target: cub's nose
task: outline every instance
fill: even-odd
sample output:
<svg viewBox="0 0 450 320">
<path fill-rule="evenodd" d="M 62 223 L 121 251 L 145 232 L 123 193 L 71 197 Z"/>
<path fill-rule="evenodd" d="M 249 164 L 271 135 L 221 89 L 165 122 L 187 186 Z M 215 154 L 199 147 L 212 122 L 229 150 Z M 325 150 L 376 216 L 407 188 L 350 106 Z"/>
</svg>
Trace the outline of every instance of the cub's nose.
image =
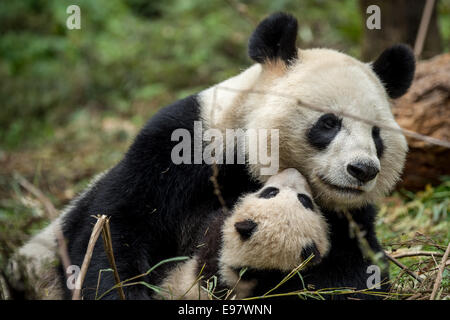
<svg viewBox="0 0 450 320">
<path fill-rule="evenodd" d="M 372 180 L 376 177 L 379 172 L 379 170 L 375 165 L 371 164 L 367 164 L 359 162 L 354 163 L 348 164 L 347 168 L 347 172 L 352 176 L 364 183 Z"/>
</svg>

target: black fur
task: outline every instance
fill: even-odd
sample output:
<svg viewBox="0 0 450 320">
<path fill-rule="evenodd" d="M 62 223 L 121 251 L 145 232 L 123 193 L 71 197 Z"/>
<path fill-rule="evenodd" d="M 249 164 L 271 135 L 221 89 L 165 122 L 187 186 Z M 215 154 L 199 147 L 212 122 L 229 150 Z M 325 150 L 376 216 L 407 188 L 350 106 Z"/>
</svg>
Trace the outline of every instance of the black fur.
<svg viewBox="0 0 450 320">
<path fill-rule="evenodd" d="M 287 65 L 297 58 L 296 37 L 297 37 L 298 25 L 297 20 L 291 15 L 283 13 L 275 13 L 266 18 L 259 24 L 250 38 L 249 43 L 249 56 L 255 61 L 259 63 L 264 63 L 271 60 L 282 59 Z"/>
<path fill-rule="evenodd" d="M 258 198 L 260 198 L 269 199 L 274 197 L 279 193 L 279 189 L 274 187 L 268 187 L 264 189 L 263 189 L 258 196 Z"/>
<path fill-rule="evenodd" d="M 347 165 L 347 171 L 348 173 L 359 181 L 363 183 L 365 183 L 372 180 L 376 177 L 379 172 L 379 170 L 373 162 L 369 161 L 365 162 L 357 161 L 358 162 L 354 162 Z"/>
<path fill-rule="evenodd" d="M 303 289 L 313 290 L 318 289 L 344 288 L 367 289 L 367 279 L 373 273 L 367 273 L 367 267 L 375 263 L 362 253 L 358 240 L 350 234 L 348 220 L 342 213 L 331 211 L 322 210 L 330 229 L 330 239 L 331 247 L 329 253 L 323 257 L 319 264 L 310 267 L 300 272 L 302 278 L 295 276 L 272 293 L 286 293 Z M 381 288 L 373 291 L 388 292 L 389 286 L 385 283 L 388 279 L 387 264 L 383 251 L 376 237 L 374 226 L 376 211 L 371 205 L 357 210 L 350 211 L 352 218 L 358 225 L 371 249 L 375 253 L 382 252 L 382 259 L 378 262 L 381 272 Z M 273 288 L 287 275 L 279 270 L 247 270 L 243 276 L 244 280 L 256 279 L 257 283 L 252 296 L 260 296 Z M 332 300 L 341 300 L 352 298 L 375 300 L 381 298 L 368 292 L 366 294 L 362 293 L 339 295 L 323 295 L 324 298 Z M 294 294 L 293 298 L 298 299 Z"/>
<path fill-rule="evenodd" d="M 367 289 L 367 280 L 369 275 L 366 270 L 368 266 L 377 262 L 371 261 L 368 254 L 364 254 L 357 238 L 350 233 L 349 222 L 347 218 L 344 214 L 337 212 L 322 210 L 325 217 L 330 228 L 330 242 L 331 246 L 330 251 L 322 260 L 319 264 L 306 271 L 302 274 L 306 286 L 312 285 L 316 288 L 351 287 L 358 289 Z M 359 227 L 373 253 L 381 253 L 383 257 L 378 263 L 382 272 L 381 277 L 382 283 L 388 279 L 387 262 L 384 256 L 384 252 L 377 239 L 375 231 L 375 225 L 376 211 L 373 206 L 369 205 L 363 208 L 350 211 L 351 217 Z M 351 297 L 366 299 L 380 299 L 380 297 L 363 294 L 356 294 Z M 349 297 L 340 295 L 327 297 L 331 299 L 345 299 Z M 384 283 L 379 291 L 386 291 L 390 288 Z"/>
<path fill-rule="evenodd" d="M 382 139 L 380 135 L 380 128 L 376 126 L 375 125 L 372 129 L 372 137 L 374 141 L 378 158 L 380 159 L 382 156 L 384 152 L 385 147 Z"/>
<path fill-rule="evenodd" d="M 243 220 L 245 221 L 240 221 L 235 223 L 235 228 L 238 233 L 239 233 L 242 240 L 248 240 L 256 230 L 257 228 L 257 224 L 252 220 Z"/>
<path fill-rule="evenodd" d="M 218 275 L 219 265 L 218 254 L 222 247 L 222 239 L 221 234 L 224 221 L 230 214 L 230 212 L 222 209 L 219 209 L 212 213 L 210 218 L 206 221 L 204 226 L 200 229 L 197 242 L 202 245 L 197 246 L 197 250 L 193 253 L 198 257 L 198 262 L 196 274 L 203 274 L 203 284 L 206 288 L 206 282 L 213 277 Z M 221 277 L 219 277 L 217 282 L 216 293 L 229 288 L 222 282 Z"/>
<path fill-rule="evenodd" d="M 335 116 L 334 114 L 329 113 L 321 116 L 312 127 L 308 130 L 307 135 L 308 140 L 310 144 L 319 150 L 324 150 L 330 144 L 341 129 L 342 120 Z"/>
<path fill-rule="evenodd" d="M 213 174 L 210 166 L 205 164 L 193 165 L 184 164 L 176 165 L 171 162 L 171 150 L 178 142 L 171 142 L 171 133 L 178 128 L 185 128 L 193 134 L 193 122 L 199 120 L 199 106 L 194 95 L 164 108 L 149 121 L 137 137 L 122 161 L 109 171 L 76 205 L 68 214 L 64 220 L 63 231 L 68 243 L 68 247 L 71 263 L 81 266 L 85 252 L 95 219 L 91 215 L 104 214 L 111 216 L 110 223 L 115 256 L 120 278 L 124 280 L 145 272 L 158 262 L 171 257 L 188 255 L 192 253 L 196 239 L 196 230 L 204 224 L 207 217 L 221 206 L 210 179 Z M 261 186 L 252 180 L 247 172 L 245 165 L 221 165 L 219 169 L 218 182 L 227 205 L 231 207 L 242 193 L 255 191 Z M 109 268 L 109 263 L 104 251 L 102 243 L 98 240 L 84 283 L 83 295 L 85 299 L 92 299 L 95 295 L 99 270 Z M 127 299 L 147 299 L 152 294 L 145 286 L 130 286 L 125 288 Z M 104 272 L 98 290 L 100 294 L 114 285 L 114 280 L 111 273 Z M 164 273 L 163 266 L 140 280 L 155 283 Z M 116 300 L 117 294 L 114 290 L 104 298 Z"/>
<path fill-rule="evenodd" d="M 374 225 L 376 214 L 374 206 L 368 206 L 349 212 L 352 219 L 356 222 L 373 253 L 382 253 L 381 261 L 371 261 L 368 254 L 363 254 L 359 241 L 350 231 L 347 217 L 340 212 L 321 210 L 330 228 L 330 239 L 331 247 L 329 252 L 326 256 L 322 257 L 313 243 L 302 251 L 302 258 L 307 259 L 313 252 L 315 256 L 309 265 L 301 271 L 302 281 L 297 275 L 272 293 L 285 293 L 304 289 L 353 288 L 360 290 L 367 289 L 367 279 L 373 273 L 367 273 L 367 267 L 378 262 L 381 272 L 381 280 L 383 284 L 377 291 L 387 292 L 390 287 L 385 283 L 388 279 L 388 272 L 383 268 L 388 266 L 383 251 L 376 237 Z M 224 220 L 229 216 L 229 212 L 220 209 L 211 213 L 202 228 L 197 231 L 197 248 L 193 254 L 197 255 L 199 261 L 196 272 L 198 275 L 202 269 L 204 287 L 207 280 L 214 276 L 218 276 L 216 291 L 219 297 L 228 288 L 223 282 L 218 272 L 218 254 L 222 247 L 222 237 L 220 236 Z M 275 287 L 288 274 L 279 270 L 269 269 L 265 270 L 249 268 L 246 264 L 233 268 L 237 275 L 242 271 L 246 270 L 242 275 L 242 280 L 256 280 L 256 286 L 250 295 L 259 297 Z M 341 300 L 350 298 L 367 299 L 372 300 L 381 298 L 379 296 L 371 295 L 369 290 L 366 294 L 362 293 L 339 295 L 323 295 L 326 299 L 335 300 Z"/>
<path fill-rule="evenodd" d="M 387 264 L 383 251 L 376 237 L 374 226 L 376 212 L 373 206 L 367 206 L 360 209 L 350 211 L 350 215 L 359 227 L 373 253 L 381 253 L 381 261 L 371 261 L 368 254 L 363 254 L 358 239 L 351 235 L 347 218 L 340 212 L 322 210 L 330 229 L 330 241 L 331 245 L 330 252 L 322 258 L 313 244 L 302 252 L 302 256 L 305 260 L 314 252 L 316 261 L 322 259 L 319 264 L 306 266 L 308 267 L 300 272 L 302 279 L 296 276 L 272 293 L 285 293 L 305 289 L 311 290 L 318 289 L 354 288 L 358 290 L 367 289 L 367 279 L 373 273 L 367 273 L 367 268 L 371 265 L 377 263 L 381 271 L 381 288 L 372 291 L 388 292 L 389 286 L 385 283 L 388 279 Z M 242 276 L 242 280 L 256 280 L 257 284 L 251 296 L 259 296 L 264 294 L 275 287 L 287 274 L 279 270 L 270 269 L 266 270 L 253 269 L 244 265 L 234 268 L 237 275 L 242 269 L 247 269 Z M 201 261 L 199 268 L 205 263 L 211 267 L 206 269 L 205 280 L 218 272 L 217 255 L 222 245 L 216 241 L 218 236 L 213 244 L 207 251 L 207 247 L 201 247 L 201 251 L 208 252 Z M 326 299 L 335 300 L 341 300 L 352 298 L 375 300 L 381 297 L 370 294 L 371 290 L 364 293 L 337 295 L 323 295 Z M 224 289 L 223 283 L 217 288 Z M 207 243 L 212 243 L 210 239 Z M 294 295 L 293 298 L 299 299 Z"/>
<path fill-rule="evenodd" d="M 373 69 L 385 87 L 389 96 L 394 99 L 399 97 L 405 94 L 413 81 L 415 69 L 415 60 L 414 55 L 410 48 L 403 44 L 397 44 L 385 50 L 372 65 Z"/>
<path fill-rule="evenodd" d="M 313 202 L 312 201 L 310 197 L 305 194 L 297 194 L 297 196 L 299 200 L 306 209 L 314 210 Z"/>
<path fill-rule="evenodd" d="M 210 178 L 213 174 L 211 166 L 204 164 L 185 164 L 175 165 L 171 160 L 171 150 L 177 143 L 170 140 L 172 132 L 179 128 L 185 128 L 193 134 L 193 122 L 199 120 L 199 106 L 196 96 L 190 96 L 162 109 L 146 124 L 123 159 L 103 177 L 81 198 L 64 218 L 63 231 L 68 243 L 69 256 L 72 264 L 81 266 L 95 219 L 91 215 L 105 214 L 111 217 L 110 221 L 113 246 L 119 274 L 122 280 L 144 273 L 161 260 L 177 256 L 192 255 L 196 249 L 199 230 L 205 230 L 205 224 L 214 225 L 220 222 L 223 217 L 216 218 L 218 222 L 209 224 L 210 219 L 216 217 L 221 207 Z M 305 284 L 320 288 L 353 287 L 361 289 L 366 288 L 367 266 L 372 263 L 361 251 L 357 240 L 349 234 L 349 224 L 346 218 L 335 212 L 324 211 L 330 229 L 331 251 L 319 264 L 302 273 Z M 279 13 L 271 16 L 257 27 L 249 42 L 249 56 L 259 63 L 279 58 L 288 63 L 297 57 L 295 42 L 297 31 L 297 20 L 289 15 Z M 410 85 L 414 72 L 414 59 L 409 49 L 403 46 L 396 46 L 385 51 L 373 65 L 374 70 L 385 85 L 390 96 L 394 98 L 403 94 Z M 260 184 L 252 180 L 245 165 L 218 165 L 219 172 L 217 178 L 221 194 L 230 209 L 242 194 L 260 189 Z M 102 242 L 98 240 L 83 286 L 83 299 L 94 299 L 100 270 L 110 267 Z M 308 131 L 309 142 L 320 150 L 326 148 L 340 130 L 340 123 L 327 114 Z M 381 251 L 374 229 L 375 209 L 370 206 L 351 212 L 355 221 L 360 225 L 371 248 L 377 252 Z M 208 249 L 202 255 L 202 261 L 213 261 L 205 267 L 208 274 L 213 274 L 217 269 L 216 255 L 220 237 L 216 235 L 209 240 Z M 123 288 L 128 299 L 149 299 L 153 292 L 144 286 L 136 285 Z M 166 264 L 139 280 L 154 284 L 162 279 L 171 266 Z M 274 280 L 280 273 L 267 271 L 269 276 L 259 281 L 256 293 L 273 288 Z M 114 285 L 112 273 L 103 272 L 98 291 L 100 295 Z M 117 290 L 112 290 L 104 299 L 118 299 Z M 295 289 L 299 289 L 300 281 L 296 276 Z M 370 296 L 355 295 L 366 299 Z M 349 295 L 335 297 L 344 299 Z"/>
<path fill-rule="evenodd" d="M 304 260 L 308 259 L 311 255 L 314 255 L 310 261 L 310 263 L 316 263 L 320 261 L 321 257 L 321 255 L 315 243 L 311 243 L 302 249 L 301 255 Z"/>
<path fill-rule="evenodd" d="M 122 280 L 144 273 L 161 260 L 178 256 L 192 256 L 196 249 L 199 230 L 203 230 L 210 219 L 215 216 L 221 207 L 211 182 L 212 170 L 209 165 L 173 165 L 170 156 L 172 147 L 178 142 L 170 142 L 171 133 L 177 128 L 185 128 L 193 132 L 193 122 L 199 119 L 199 105 L 193 95 L 164 108 L 147 123 L 123 159 L 102 178 L 92 188 L 75 206 L 64 219 L 63 229 L 67 242 L 71 263 L 81 266 L 95 219 L 91 215 L 104 214 L 110 216 L 112 238 L 117 267 Z M 363 256 L 356 240 L 349 235 L 348 221 L 334 212 L 327 212 L 326 217 L 331 229 L 331 252 L 319 265 L 305 273 L 304 280 L 318 288 L 345 286 L 364 288 L 367 277 L 366 268 L 370 264 Z M 245 165 L 219 165 L 218 181 L 227 206 L 231 209 L 241 194 L 258 190 L 261 186 L 250 178 Z M 110 267 L 102 242 L 98 240 L 85 280 L 82 293 L 85 300 L 95 298 L 99 271 Z M 381 250 L 374 233 L 374 223 L 375 211 L 371 206 L 355 212 L 354 218 L 364 229 L 370 245 L 377 251 Z M 124 288 L 127 299 L 149 299 L 152 293 L 147 287 L 136 285 Z M 139 280 L 151 283 L 159 283 L 173 265 L 167 263 Z M 111 273 L 103 272 L 98 291 L 101 295 L 115 284 Z M 210 241 L 211 250 L 204 253 L 204 261 L 214 261 L 219 243 L 213 237 Z M 262 290 L 273 283 L 273 278 L 267 278 L 257 285 Z M 116 290 L 112 290 L 104 299 L 118 299 Z M 218 269 L 213 262 L 206 270 L 211 275 Z"/>
</svg>

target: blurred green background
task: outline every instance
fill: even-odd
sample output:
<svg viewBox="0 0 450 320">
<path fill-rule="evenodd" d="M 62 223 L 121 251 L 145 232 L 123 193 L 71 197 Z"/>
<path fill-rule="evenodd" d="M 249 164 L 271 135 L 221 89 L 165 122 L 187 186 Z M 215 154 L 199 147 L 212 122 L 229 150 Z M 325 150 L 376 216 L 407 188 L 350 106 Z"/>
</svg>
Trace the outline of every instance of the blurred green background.
<svg viewBox="0 0 450 320">
<path fill-rule="evenodd" d="M 0 145 L 5 149 L 33 146 L 45 143 L 55 135 L 55 128 L 65 125 L 84 110 L 123 116 L 133 119 L 138 126 L 151 115 L 153 109 L 213 84 L 237 73 L 251 63 L 246 54 L 247 40 L 257 22 L 269 13 L 280 10 L 291 12 L 299 18 L 300 28 L 298 41 L 300 47 L 324 46 L 338 49 L 360 58 L 360 44 L 364 25 L 357 1 L 293 0 L 234 1 L 171 0 L 165 1 L 131 0 L 88 0 L 84 1 L 50 0 L 22 0 L 18 1 L 1 1 L 0 6 L 0 94 L 1 98 L 0 119 Z M 442 37 L 447 51 L 450 36 L 449 1 L 440 1 L 438 11 Z M 68 30 L 66 26 L 66 8 L 74 2 L 81 7 L 81 30 Z M 144 110 L 136 110 L 136 104 L 146 103 Z"/>
<path fill-rule="evenodd" d="M 0 43 L 0 70 L 2 106 L 0 110 L 0 144 L 5 148 L 13 148 L 45 142 L 55 134 L 55 128 L 64 125 L 84 109 L 97 111 L 103 114 L 116 114 L 131 117 L 149 117 L 152 109 L 213 84 L 235 74 L 250 64 L 246 51 L 247 40 L 256 22 L 269 13 L 278 10 L 285 10 L 298 14 L 301 22 L 300 39 L 303 46 L 331 46 L 358 55 L 358 43 L 361 33 L 361 24 L 356 1 L 271 1 L 246 1 L 241 9 L 248 10 L 248 17 L 244 17 L 237 12 L 238 3 L 222 1 L 182 0 L 157 1 L 129 0 L 64 1 L 59 0 L 23 1 L 2 1 L 0 5 L 1 36 Z M 74 2 L 81 7 L 81 30 L 68 30 L 66 26 L 66 7 Z M 135 104 L 145 101 L 149 106 L 142 113 L 135 110 Z M 139 126 L 143 119 L 134 119 Z"/>
</svg>

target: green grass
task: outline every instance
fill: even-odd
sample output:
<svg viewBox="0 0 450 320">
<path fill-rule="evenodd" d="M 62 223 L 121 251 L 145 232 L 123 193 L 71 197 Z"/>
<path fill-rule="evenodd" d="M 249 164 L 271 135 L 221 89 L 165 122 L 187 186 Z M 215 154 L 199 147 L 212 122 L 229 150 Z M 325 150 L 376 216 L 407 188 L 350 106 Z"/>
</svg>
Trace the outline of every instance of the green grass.
<svg viewBox="0 0 450 320">
<path fill-rule="evenodd" d="M 414 193 L 403 190 L 386 199 L 380 210 L 377 222 L 377 232 L 384 248 L 388 251 L 394 253 L 404 251 L 431 251 L 443 254 L 450 240 L 450 218 L 448 213 L 450 208 L 450 177 L 443 177 L 440 185 L 436 187 L 427 186 L 424 191 Z M 395 292 L 405 292 L 417 294 L 417 298 L 428 298 L 436 276 L 436 269 L 441 257 L 417 256 L 400 259 L 403 264 L 423 278 L 423 282 L 419 283 L 403 272 L 401 268 L 393 264 L 390 265 L 390 273 L 395 285 Z M 440 298 L 450 299 L 450 275 L 448 267 L 444 271 L 440 294 Z"/>
<path fill-rule="evenodd" d="M 450 177 L 443 177 L 443 183 L 436 187 L 427 186 L 425 190 L 415 193 L 403 190 L 398 191 L 384 200 L 380 206 L 380 210 L 376 224 L 378 236 L 385 250 L 394 254 L 405 251 L 432 251 L 442 254 L 450 240 L 450 220 L 448 214 L 450 206 Z M 49 223 L 42 203 L 22 189 L 17 179 L 12 176 L 6 181 L 2 181 L 3 191 L 0 201 L 0 269 L 4 268 L 7 260 L 13 251 L 31 236 Z M 419 283 L 394 264 L 390 264 L 390 271 L 393 288 L 391 293 L 383 296 L 388 299 L 397 299 L 410 297 L 416 295 L 416 299 L 428 299 L 437 273 L 435 269 L 440 261 L 441 257 L 418 256 L 400 259 L 402 263 L 422 277 L 423 281 Z M 285 293 L 275 288 L 268 297 L 276 296 L 295 295 L 302 298 L 310 298 L 321 299 L 328 295 L 348 294 L 353 291 L 346 288 L 332 288 L 321 290 L 300 290 L 296 292 Z M 71 196 L 82 189 L 87 183 L 88 179 L 84 177 L 70 181 L 65 181 L 66 190 L 51 196 L 50 189 L 43 189 L 57 206 L 61 207 L 66 201 L 67 192 Z M 438 296 L 439 299 L 450 299 L 450 275 L 447 268 L 444 273 L 442 282 Z M 45 185 L 40 174 L 34 174 L 30 179 L 33 183 L 42 189 Z M 131 282 L 127 279 L 127 285 L 147 285 L 157 292 L 162 289 L 150 284 Z M 58 177 L 47 177 L 48 181 L 60 181 Z M 102 170 L 112 163 L 99 166 Z M 90 164 L 95 167 L 88 159 L 84 159 Z M 213 287 L 204 290 L 213 291 Z M 40 150 L 36 153 L 45 152 L 45 150 Z M 212 291 L 210 296 L 215 296 Z"/>
<path fill-rule="evenodd" d="M 0 2 L 0 57 L 0 95 L 2 103 L 0 110 L 0 149 L 15 150 L 46 144 L 56 136 L 59 128 L 70 123 L 70 118 L 80 110 L 88 109 L 129 118 L 136 116 L 136 107 L 157 108 L 236 74 L 251 63 L 247 55 L 247 41 L 257 22 L 272 11 L 287 11 L 299 17 L 299 30 L 298 45 L 303 48 L 324 47 L 338 49 L 358 58 L 364 23 L 356 0 L 328 1 L 319 0 L 247 1 L 233 0 L 225 1 L 181 0 L 158 1 L 136 0 L 77 0 L 81 10 L 82 30 L 68 30 L 65 25 L 67 15 L 65 9 L 74 2 L 67 0 L 21 0 Z M 438 21 L 442 35 L 443 51 L 449 51 L 450 0 L 440 0 L 438 8 Z"/>
</svg>

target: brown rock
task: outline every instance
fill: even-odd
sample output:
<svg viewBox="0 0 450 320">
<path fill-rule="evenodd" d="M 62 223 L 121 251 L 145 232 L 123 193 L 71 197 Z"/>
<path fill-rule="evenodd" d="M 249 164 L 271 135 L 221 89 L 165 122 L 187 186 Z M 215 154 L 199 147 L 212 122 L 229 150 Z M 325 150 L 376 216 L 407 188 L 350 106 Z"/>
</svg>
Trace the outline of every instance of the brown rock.
<svg viewBox="0 0 450 320">
<path fill-rule="evenodd" d="M 399 125 L 403 128 L 446 141 L 450 141 L 450 54 L 443 54 L 426 61 L 418 62 L 413 84 L 406 95 L 396 101 L 392 111 Z M 403 180 L 398 186 L 411 190 L 423 189 L 426 184 L 436 184 L 440 182 L 439 177 L 443 175 L 450 175 L 450 149 L 439 146 L 435 146 L 417 139 L 407 137 L 409 147 L 409 151 L 403 175 Z"/>
</svg>

